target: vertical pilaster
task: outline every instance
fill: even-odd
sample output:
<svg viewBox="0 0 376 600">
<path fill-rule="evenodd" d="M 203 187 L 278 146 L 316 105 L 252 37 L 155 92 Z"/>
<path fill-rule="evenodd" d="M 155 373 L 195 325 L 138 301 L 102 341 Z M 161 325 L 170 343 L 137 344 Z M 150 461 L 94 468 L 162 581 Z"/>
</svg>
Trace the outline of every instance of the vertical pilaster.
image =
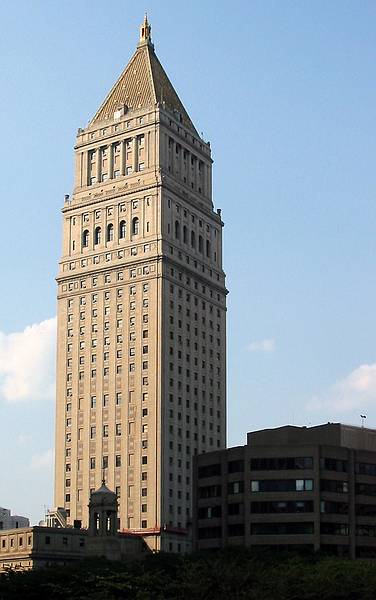
<svg viewBox="0 0 376 600">
<path fill-rule="evenodd" d="M 96 176 L 97 182 L 100 182 L 101 180 L 102 166 L 102 150 L 99 146 L 96 152 L 97 156 L 96 169 Z"/>
<path fill-rule="evenodd" d="M 183 181 L 184 165 L 184 151 L 183 147 L 180 147 L 180 177 L 181 181 Z"/>
<path fill-rule="evenodd" d="M 113 153 L 114 147 L 113 149 L 113 144 L 109 144 L 108 147 L 108 178 L 111 179 L 113 178 Z"/>
<path fill-rule="evenodd" d="M 164 146 L 164 152 L 163 163 L 166 169 L 166 171 L 168 170 L 169 162 L 169 137 L 167 133 L 165 134 L 164 135 L 164 139 L 165 143 Z"/>
<path fill-rule="evenodd" d="M 205 181 L 205 194 L 209 199 L 210 197 L 210 166 L 205 164 L 205 176 L 206 174 Z"/>
<path fill-rule="evenodd" d="M 196 156 L 194 163 L 194 168 L 195 186 L 196 191 L 198 187 L 199 173 L 199 160 Z"/>
<path fill-rule="evenodd" d="M 203 195 L 206 196 L 206 187 L 205 189 L 206 181 L 206 166 L 204 162 L 202 160 L 201 165 L 201 190 Z"/>
<path fill-rule="evenodd" d="M 81 171 L 82 173 L 82 152 L 76 152 L 75 157 L 75 187 L 78 187 L 82 185 L 81 180 L 82 176 Z"/>
<path fill-rule="evenodd" d="M 81 186 L 87 186 L 89 183 L 89 172 L 88 155 L 88 151 L 84 151 L 82 154 L 81 167 L 81 177 L 80 175 L 81 182 Z"/>
<path fill-rule="evenodd" d="M 150 134 L 148 130 L 144 135 L 144 159 L 145 169 L 149 168 L 149 136 Z"/>
<path fill-rule="evenodd" d="M 176 145 L 174 140 L 172 140 L 171 149 L 171 173 L 174 174 L 175 174 L 176 170 L 175 165 L 176 161 L 175 154 L 175 145 Z"/>
<path fill-rule="evenodd" d="M 133 172 L 137 172 L 138 168 L 138 140 L 137 136 L 134 136 L 133 139 L 133 163 L 132 168 Z"/>
<path fill-rule="evenodd" d="M 120 172 L 121 176 L 124 176 L 125 174 L 126 153 L 126 141 L 124 140 L 121 141 L 120 154 Z"/>
</svg>

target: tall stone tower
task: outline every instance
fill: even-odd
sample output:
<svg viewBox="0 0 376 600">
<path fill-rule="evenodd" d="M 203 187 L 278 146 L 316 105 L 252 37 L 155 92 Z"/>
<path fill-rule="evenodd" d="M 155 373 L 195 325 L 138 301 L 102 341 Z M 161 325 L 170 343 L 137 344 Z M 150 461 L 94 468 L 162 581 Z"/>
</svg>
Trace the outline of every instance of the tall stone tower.
<svg viewBox="0 0 376 600">
<path fill-rule="evenodd" d="M 75 152 L 75 182 L 72 196 L 66 198 L 63 210 L 63 247 L 58 277 L 58 319 L 55 504 L 67 508 L 70 522 L 78 518 L 86 527 L 89 493 L 98 487 L 103 478 L 118 496 L 120 527 L 141 533 L 153 550 L 180 551 L 189 550 L 190 536 L 192 454 L 226 447 L 226 298 L 225 277 L 222 267 L 222 223 L 220 213 L 213 210 L 211 179 L 212 165 L 210 145 L 201 139 L 154 52 L 150 26 L 145 16 L 136 52 L 88 126 L 78 130 Z"/>
</svg>

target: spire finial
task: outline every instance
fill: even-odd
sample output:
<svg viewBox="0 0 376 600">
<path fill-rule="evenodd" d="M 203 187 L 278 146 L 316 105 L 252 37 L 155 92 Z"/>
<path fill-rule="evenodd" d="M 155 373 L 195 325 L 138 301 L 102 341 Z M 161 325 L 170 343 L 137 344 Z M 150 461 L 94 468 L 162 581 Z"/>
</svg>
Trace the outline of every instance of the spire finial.
<svg viewBox="0 0 376 600">
<path fill-rule="evenodd" d="M 145 12 L 144 20 L 141 26 L 140 27 L 140 36 L 139 45 L 146 43 L 150 45 L 151 45 L 151 26 L 148 21 L 147 12 Z"/>
</svg>

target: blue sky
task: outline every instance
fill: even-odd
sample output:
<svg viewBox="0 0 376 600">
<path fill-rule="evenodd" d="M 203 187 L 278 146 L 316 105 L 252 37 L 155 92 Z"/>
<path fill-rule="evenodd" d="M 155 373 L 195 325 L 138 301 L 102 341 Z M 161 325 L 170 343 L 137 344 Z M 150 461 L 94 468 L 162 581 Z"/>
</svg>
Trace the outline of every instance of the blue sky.
<svg viewBox="0 0 376 600">
<path fill-rule="evenodd" d="M 144 8 L 149 11 L 156 51 L 195 124 L 212 145 L 214 162 L 214 201 L 225 219 L 225 265 L 228 289 L 228 444 L 243 444 L 248 430 L 292 423 L 298 425 L 337 421 L 360 424 L 360 414 L 366 414 L 368 426 L 376 426 L 375 268 L 376 212 L 375 202 L 376 6 L 374 1 L 234 0 L 230 5 L 223 0 L 184 3 L 150 0 L 145 7 L 136 2 L 104 3 L 97 0 L 22 0 L 2 6 L 0 48 L 0 105 L 2 141 L 0 145 L 2 220 L 0 243 L 0 452 L 2 459 L 0 504 L 37 521 L 43 515 L 43 505 L 52 505 L 52 457 L 54 422 L 54 349 L 55 281 L 61 241 L 61 208 L 64 194 L 72 192 L 73 150 L 76 130 L 91 118 L 135 49 Z"/>
</svg>

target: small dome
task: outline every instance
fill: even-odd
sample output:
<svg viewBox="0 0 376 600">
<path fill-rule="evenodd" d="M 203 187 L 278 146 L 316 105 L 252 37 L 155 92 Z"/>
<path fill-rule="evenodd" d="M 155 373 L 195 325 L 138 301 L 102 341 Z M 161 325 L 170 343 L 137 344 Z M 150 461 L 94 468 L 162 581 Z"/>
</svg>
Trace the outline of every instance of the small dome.
<svg viewBox="0 0 376 600">
<path fill-rule="evenodd" d="M 106 486 L 103 480 L 101 487 L 92 493 L 90 497 L 90 503 L 97 503 L 101 504 L 106 503 L 117 503 L 117 498 L 116 493 L 112 491 Z"/>
<path fill-rule="evenodd" d="M 92 495 L 101 494 L 105 493 L 108 494 L 115 496 L 116 496 L 115 492 L 112 491 L 106 486 L 104 481 L 103 480 L 101 487 L 97 490 L 92 493 Z"/>
</svg>

